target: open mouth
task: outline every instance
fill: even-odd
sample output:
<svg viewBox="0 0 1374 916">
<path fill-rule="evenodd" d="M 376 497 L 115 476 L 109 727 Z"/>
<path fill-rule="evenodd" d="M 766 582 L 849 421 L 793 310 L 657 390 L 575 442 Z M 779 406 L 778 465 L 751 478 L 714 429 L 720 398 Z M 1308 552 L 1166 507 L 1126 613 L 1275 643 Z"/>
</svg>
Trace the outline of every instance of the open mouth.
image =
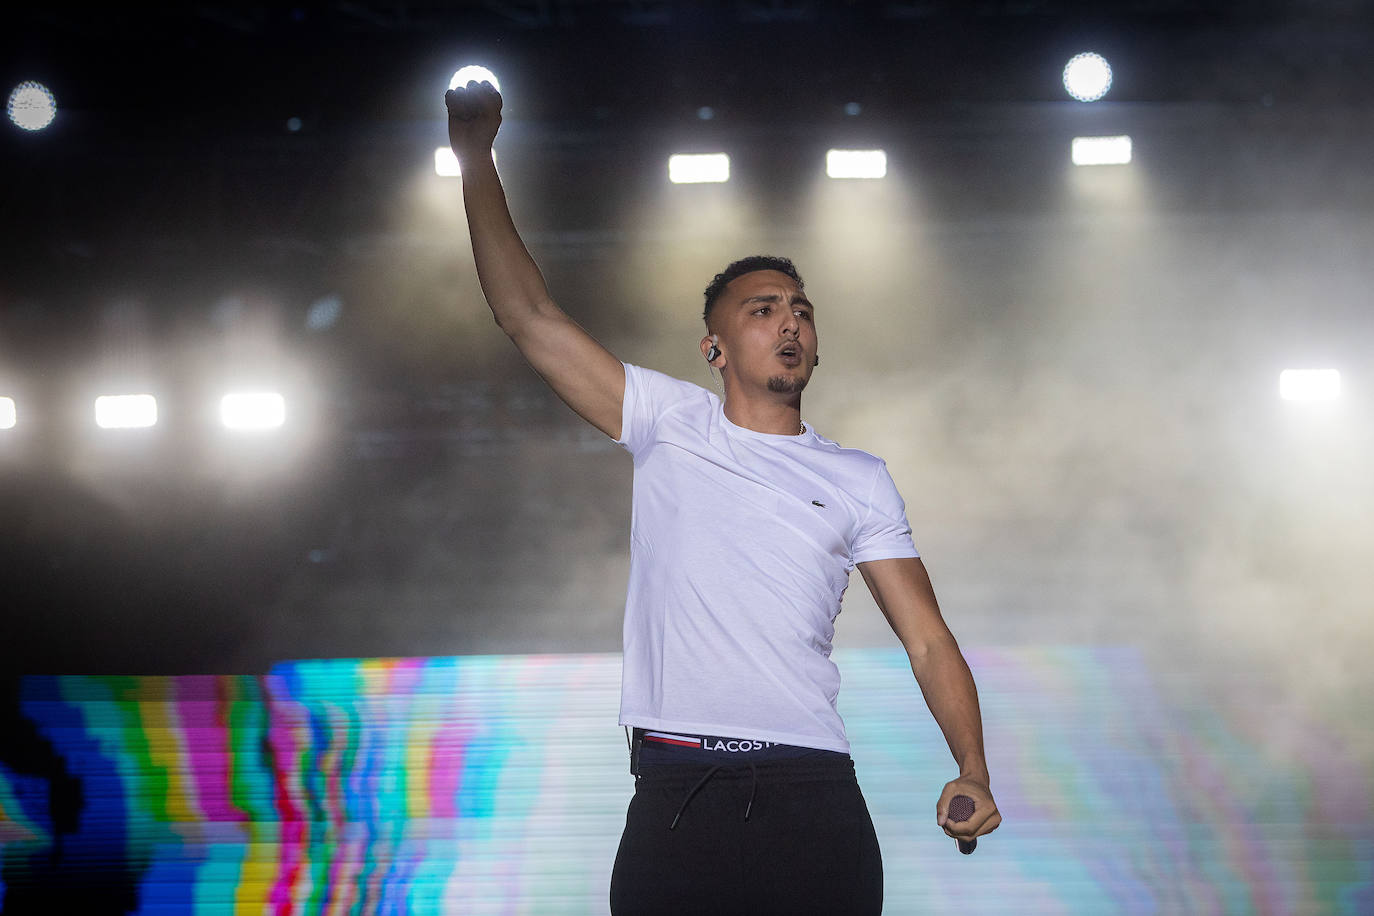
<svg viewBox="0 0 1374 916">
<path fill-rule="evenodd" d="M 777 352 L 779 357 L 785 365 L 792 366 L 800 365 L 802 359 L 800 346 L 794 343 L 790 343 L 782 346 Z"/>
</svg>

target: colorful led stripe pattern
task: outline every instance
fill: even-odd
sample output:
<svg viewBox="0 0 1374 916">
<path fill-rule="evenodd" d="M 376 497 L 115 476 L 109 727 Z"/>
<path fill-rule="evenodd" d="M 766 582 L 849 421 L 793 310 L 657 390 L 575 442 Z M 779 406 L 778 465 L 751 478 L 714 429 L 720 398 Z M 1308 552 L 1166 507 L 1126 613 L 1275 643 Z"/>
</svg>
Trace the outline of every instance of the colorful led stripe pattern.
<svg viewBox="0 0 1374 916">
<path fill-rule="evenodd" d="M 262 677 L 26 678 L 0 761 L 0 831 L 6 906 L 60 913 L 94 900 L 142 914 L 604 913 L 611 865 L 630 792 L 623 735 L 613 724 L 620 676 L 616 654 L 292 662 Z M 1058 648 L 969 652 L 980 686 L 992 765 L 1007 826 L 966 858 L 933 825 L 933 800 L 950 772 L 948 753 L 913 684 L 904 654 L 889 650 L 836 651 L 845 682 L 842 700 L 859 774 L 884 847 L 887 912 L 1374 912 L 1374 777 L 1334 728 L 1217 694 L 1194 700 L 1182 674 L 1153 670 L 1142 654 L 1128 649 Z M 957 899 L 931 893 L 953 879 L 961 889 Z"/>
</svg>

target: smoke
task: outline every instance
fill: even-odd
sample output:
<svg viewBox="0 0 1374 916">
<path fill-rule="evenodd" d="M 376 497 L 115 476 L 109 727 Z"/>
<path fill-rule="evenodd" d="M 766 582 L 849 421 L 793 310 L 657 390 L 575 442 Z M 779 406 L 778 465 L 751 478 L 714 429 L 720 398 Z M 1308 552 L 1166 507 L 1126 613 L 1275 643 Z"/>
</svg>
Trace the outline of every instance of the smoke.
<svg viewBox="0 0 1374 916">
<path fill-rule="evenodd" d="M 1064 212 L 921 219 L 926 204 L 900 179 L 856 199 L 820 185 L 810 198 L 772 209 L 727 186 L 697 209 L 667 191 L 642 201 L 629 229 L 598 235 L 585 258 L 528 232 L 558 301 L 619 356 L 711 387 L 697 348 L 701 288 L 724 263 L 751 252 L 794 256 L 815 304 L 823 363 L 805 394 L 804 417 L 825 435 L 885 457 L 901 491 L 948 620 L 965 644 L 1129 643 L 1167 657 L 1189 648 L 1221 664 L 1261 666 L 1294 694 L 1318 699 L 1370 690 L 1353 646 L 1368 644 L 1371 528 L 1357 507 L 1369 505 L 1369 438 L 1356 407 L 1305 413 L 1276 399 L 1276 374 L 1292 360 L 1356 364 L 1360 354 L 1331 343 L 1351 340 L 1369 321 L 1353 304 L 1369 288 L 1368 265 L 1351 258 L 1350 239 L 1370 237 L 1369 218 L 1335 211 L 1288 218 L 1266 213 L 1168 213 L 1146 207 L 1151 190 L 1136 179 L 1124 189 L 1080 184 L 1068 189 Z M 415 651 L 408 625 L 439 635 L 424 651 L 537 651 L 618 646 L 628 532 L 629 461 L 608 443 L 576 438 L 581 425 L 535 380 L 499 333 L 485 333 L 481 369 L 540 405 L 516 419 L 487 420 L 506 457 L 437 464 L 401 494 L 400 525 L 385 535 L 409 544 L 373 584 L 384 543 L 354 547 L 360 572 L 328 591 L 364 619 L 380 601 L 391 607 L 398 650 Z M 894 639 L 859 583 L 848 595 L 837 644 L 885 645 Z M 380 502 L 375 521 L 354 515 L 350 537 L 397 520 Z M 461 282 L 464 321 L 482 316 L 470 276 Z M 1323 664 L 1293 653 L 1294 645 L 1320 646 Z M 1093 211 L 1106 195 L 1120 206 Z"/>
</svg>

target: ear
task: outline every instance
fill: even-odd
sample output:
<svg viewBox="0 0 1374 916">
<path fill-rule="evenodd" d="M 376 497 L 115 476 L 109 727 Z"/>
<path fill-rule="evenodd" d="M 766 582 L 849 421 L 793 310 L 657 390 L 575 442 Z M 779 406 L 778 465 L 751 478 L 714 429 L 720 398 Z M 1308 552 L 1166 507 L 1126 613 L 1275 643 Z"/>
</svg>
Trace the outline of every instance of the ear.
<svg viewBox="0 0 1374 916">
<path fill-rule="evenodd" d="M 718 335 L 711 334 L 702 338 L 699 344 L 700 351 L 704 359 L 707 359 L 709 365 L 719 369 L 724 366 L 724 355 L 719 351 Z M 713 347 L 717 348 L 715 360 L 710 358 L 710 354 Z"/>
</svg>

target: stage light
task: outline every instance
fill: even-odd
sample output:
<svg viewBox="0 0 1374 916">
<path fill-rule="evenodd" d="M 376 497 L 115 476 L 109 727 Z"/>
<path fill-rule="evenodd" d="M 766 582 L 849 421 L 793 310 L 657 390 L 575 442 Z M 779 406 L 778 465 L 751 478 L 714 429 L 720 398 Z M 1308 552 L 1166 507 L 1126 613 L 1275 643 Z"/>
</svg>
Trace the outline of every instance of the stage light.
<svg viewBox="0 0 1374 916">
<path fill-rule="evenodd" d="M 146 394 L 134 395 L 109 395 L 97 397 L 94 404 L 96 424 L 104 429 L 129 428 L 143 428 L 155 426 L 157 419 L 157 406 L 155 396 Z"/>
<path fill-rule="evenodd" d="M 1112 84 L 1112 70 L 1106 59 L 1096 53 L 1089 52 L 1076 55 L 1068 61 L 1063 72 L 1063 83 L 1066 90 L 1072 97 L 1080 101 L 1089 102 L 1101 99 L 1108 91 Z"/>
<path fill-rule="evenodd" d="M 440 177 L 461 177 L 461 168 L 456 156 L 449 145 L 435 148 L 434 157 L 434 166 L 436 175 Z M 494 149 L 492 153 L 493 162 L 498 161 Z"/>
<path fill-rule="evenodd" d="M 449 84 L 449 89 L 464 87 L 473 80 L 479 83 L 484 81 L 489 82 L 499 93 L 500 84 L 494 73 L 485 67 L 474 65 L 469 65 L 461 68 L 454 73 Z"/>
<path fill-rule="evenodd" d="M 1279 379 L 1279 389 L 1281 398 L 1290 401 L 1326 401 L 1338 399 L 1341 393 L 1340 375 L 1338 370 L 1330 369 L 1289 369 L 1281 372 Z"/>
<path fill-rule="evenodd" d="M 306 317 L 306 327 L 312 331 L 322 331 L 332 327 L 338 322 L 343 310 L 343 301 L 337 293 L 330 293 L 316 300 L 310 305 Z"/>
<path fill-rule="evenodd" d="M 7 107 L 9 119 L 17 126 L 28 131 L 38 131 L 48 126 L 54 120 L 57 108 L 55 98 L 47 87 L 35 81 L 23 81 L 9 95 Z"/>
<path fill-rule="evenodd" d="M 449 146 L 442 146 L 435 149 L 434 154 L 434 166 L 436 175 L 443 177 L 461 177 L 461 171 L 460 166 L 455 154 Z"/>
<path fill-rule="evenodd" d="M 233 392 L 223 395 L 220 404 L 220 420 L 227 429 L 238 431 L 260 431 L 280 428 L 285 423 L 285 400 L 281 394 L 274 392 Z"/>
<path fill-rule="evenodd" d="M 836 179 L 879 179 L 885 177 L 887 169 L 886 153 L 882 150 L 852 150 L 830 149 L 826 155 L 826 169 L 828 177 Z"/>
<path fill-rule="evenodd" d="M 17 416 L 16 403 L 12 398 L 0 396 L 0 429 L 9 429 L 14 428 L 17 422 Z"/>
<path fill-rule="evenodd" d="M 1116 165 L 1129 164 L 1132 159 L 1132 142 L 1130 136 L 1112 136 L 1110 137 L 1077 137 L 1072 140 L 1071 153 L 1073 164 L 1077 166 Z"/>
<path fill-rule="evenodd" d="M 723 153 L 709 154 L 674 154 L 669 157 L 669 178 L 672 183 L 717 183 L 728 182 L 730 173 L 728 155 Z"/>
</svg>

